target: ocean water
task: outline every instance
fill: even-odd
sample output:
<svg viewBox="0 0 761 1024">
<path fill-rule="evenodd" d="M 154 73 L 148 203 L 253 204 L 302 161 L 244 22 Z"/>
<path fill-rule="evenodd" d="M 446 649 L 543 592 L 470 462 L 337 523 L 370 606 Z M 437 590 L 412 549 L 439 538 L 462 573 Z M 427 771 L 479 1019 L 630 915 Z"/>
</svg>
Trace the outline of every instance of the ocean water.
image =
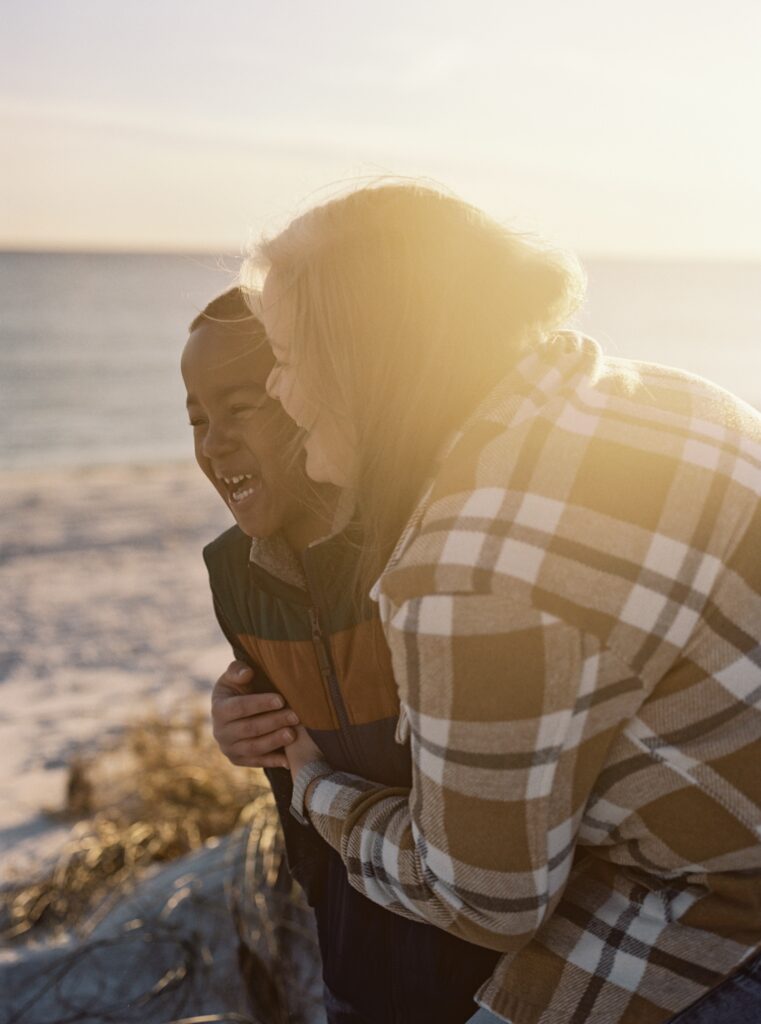
<svg viewBox="0 0 761 1024">
<path fill-rule="evenodd" d="M 36 254 L 0 254 L 0 468 L 33 468 L 58 465 L 161 460 L 189 454 L 190 440 L 178 363 L 190 321 L 212 296 L 232 284 L 234 260 L 222 261 L 216 256 Z"/>
<path fill-rule="evenodd" d="M 0 470 L 133 461 L 153 461 L 188 456 L 192 448 L 178 363 L 189 322 L 210 298 L 233 283 L 236 260 L 214 256 L 0 253 Z M 683 367 L 709 378 L 761 409 L 761 265 L 612 262 L 586 262 L 589 279 L 588 301 L 575 323 L 598 339 L 608 353 Z"/>
</svg>

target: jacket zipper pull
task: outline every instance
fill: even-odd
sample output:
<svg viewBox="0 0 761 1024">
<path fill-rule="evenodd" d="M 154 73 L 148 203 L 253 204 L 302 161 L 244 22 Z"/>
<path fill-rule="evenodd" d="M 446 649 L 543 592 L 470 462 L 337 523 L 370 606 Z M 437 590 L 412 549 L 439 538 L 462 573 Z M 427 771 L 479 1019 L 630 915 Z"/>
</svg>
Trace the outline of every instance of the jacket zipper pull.
<svg viewBox="0 0 761 1024">
<path fill-rule="evenodd" d="M 319 620 L 314 609 L 310 609 L 310 616 L 312 631 L 312 638 L 315 648 L 321 673 L 326 680 L 329 680 L 330 674 L 330 667 L 325 648 L 324 637 L 320 627 Z"/>
</svg>

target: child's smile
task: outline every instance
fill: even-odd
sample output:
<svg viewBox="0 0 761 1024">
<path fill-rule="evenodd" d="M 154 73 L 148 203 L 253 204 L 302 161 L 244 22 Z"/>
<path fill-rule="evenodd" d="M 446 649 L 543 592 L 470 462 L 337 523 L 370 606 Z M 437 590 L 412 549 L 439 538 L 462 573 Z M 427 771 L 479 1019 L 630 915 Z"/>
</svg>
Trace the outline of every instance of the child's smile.
<svg viewBox="0 0 761 1024">
<path fill-rule="evenodd" d="M 262 479 L 260 473 L 246 473 L 230 477 L 218 477 L 226 487 L 228 504 L 236 506 L 236 510 L 242 511 L 252 498 L 256 498 L 261 492 L 263 488 Z"/>
</svg>

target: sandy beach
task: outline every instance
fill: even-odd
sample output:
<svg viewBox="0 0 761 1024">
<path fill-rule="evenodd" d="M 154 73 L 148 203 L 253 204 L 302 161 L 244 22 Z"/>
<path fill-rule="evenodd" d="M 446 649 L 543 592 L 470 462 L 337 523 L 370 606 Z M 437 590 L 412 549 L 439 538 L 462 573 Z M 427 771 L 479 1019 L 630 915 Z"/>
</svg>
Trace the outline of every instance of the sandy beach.
<svg viewBox="0 0 761 1024">
<path fill-rule="evenodd" d="M 0 879 L 37 869 L 45 857 L 53 854 L 68 830 L 44 814 L 44 809 L 62 806 L 69 759 L 107 745 L 128 723 L 155 710 L 164 712 L 207 702 L 211 685 L 230 657 L 213 619 L 201 546 L 232 522 L 231 517 L 193 462 L 146 466 L 116 466 L 2 474 L 0 478 L 0 591 L 3 595 L 3 621 L 0 654 L 0 847 L 3 851 Z"/>
</svg>

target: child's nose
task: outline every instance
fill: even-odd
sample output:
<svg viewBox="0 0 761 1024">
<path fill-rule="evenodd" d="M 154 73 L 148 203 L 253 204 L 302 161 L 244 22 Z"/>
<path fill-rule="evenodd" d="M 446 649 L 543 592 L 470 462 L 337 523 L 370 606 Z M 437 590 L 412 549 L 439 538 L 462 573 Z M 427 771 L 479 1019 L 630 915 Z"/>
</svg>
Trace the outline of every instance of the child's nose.
<svg viewBox="0 0 761 1024">
<path fill-rule="evenodd" d="M 203 440 L 203 454 L 210 458 L 227 453 L 235 449 L 236 443 L 234 435 L 222 424 L 218 424 L 210 423 Z"/>
</svg>

